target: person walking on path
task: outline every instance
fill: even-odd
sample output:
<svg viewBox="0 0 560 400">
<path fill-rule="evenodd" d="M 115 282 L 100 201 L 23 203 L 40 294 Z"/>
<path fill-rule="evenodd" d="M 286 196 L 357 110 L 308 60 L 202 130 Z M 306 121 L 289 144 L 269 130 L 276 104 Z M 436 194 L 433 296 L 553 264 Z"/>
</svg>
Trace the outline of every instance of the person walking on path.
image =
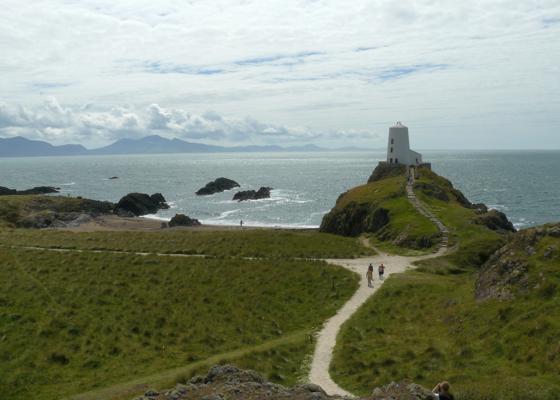
<svg viewBox="0 0 560 400">
<path fill-rule="evenodd" d="M 381 280 L 385 279 L 384 278 L 385 267 L 383 263 L 381 263 L 378 268 L 379 279 Z"/>
<path fill-rule="evenodd" d="M 451 394 L 450 389 L 450 384 L 446 381 L 444 381 L 436 385 L 432 392 L 437 395 L 439 400 L 454 400 L 454 396 Z"/>
<path fill-rule="evenodd" d="M 373 286 L 372 282 L 373 280 L 373 266 L 374 265 L 370 264 L 367 271 L 366 275 L 368 282 L 368 287 L 372 288 Z"/>
</svg>

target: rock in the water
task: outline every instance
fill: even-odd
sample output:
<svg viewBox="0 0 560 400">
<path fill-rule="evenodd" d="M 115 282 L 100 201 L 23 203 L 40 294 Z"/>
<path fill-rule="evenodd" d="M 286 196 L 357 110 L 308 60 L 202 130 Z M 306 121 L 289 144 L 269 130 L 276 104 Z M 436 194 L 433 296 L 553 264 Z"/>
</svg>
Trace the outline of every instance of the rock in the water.
<svg viewBox="0 0 560 400">
<path fill-rule="evenodd" d="M 44 194 L 57 193 L 61 190 L 59 188 L 48 186 L 42 186 L 36 187 L 29 189 L 20 191 L 0 186 L 0 195 L 33 195 Z"/>
<path fill-rule="evenodd" d="M 268 187 L 260 187 L 258 191 L 253 190 L 241 191 L 237 193 L 233 196 L 233 200 L 241 201 L 254 200 L 269 198 L 271 193 L 272 188 Z"/>
<path fill-rule="evenodd" d="M 199 189 L 196 193 L 198 195 L 210 195 L 232 189 L 240 186 L 238 183 L 228 178 L 220 177 L 213 181 L 206 184 L 203 188 Z"/>
<path fill-rule="evenodd" d="M 170 226 L 168 227 L 183 226 L 188 226 L 186 227 L 195 226 L 199 226 L 202 224 L 197 219 L 191 218 L 183 214 L 176 214 L 170 221 L 168 225 Z"/>
<path fill-rule="evenodd" d="M 119 179 L 119 177 L 115 176 L 113 176 L 107 179 L 112 180 Z"/>
<path fill-rule="evenodd" d="M 164 209 L 168 207 L 163 196 L 159 193 L 154 194 L 150 196 L 150 195 L 142 193 L 130 193 L 120 199 L 115 208 L 114 212 L 120 216 L 128 217 L 133 216 L 137 216 L 156 213 L 160 209 Z"/>
</svg>

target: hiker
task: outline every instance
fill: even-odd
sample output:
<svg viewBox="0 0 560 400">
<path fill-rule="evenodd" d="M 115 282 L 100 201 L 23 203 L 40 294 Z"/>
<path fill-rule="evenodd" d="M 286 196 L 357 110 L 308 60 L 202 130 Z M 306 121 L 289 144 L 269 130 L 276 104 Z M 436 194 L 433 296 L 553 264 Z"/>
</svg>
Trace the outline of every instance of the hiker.
<svg viewBox="0 0 560 400">
<path fill-rule="evenodd" d="M 372 280 L 373 282 L 373 266 L 374 265 L 370 264 L 367 271 L 366 275 L 368 282 L 368 287 L 373 287 Z"/>
<path fill-rule="evenodd" d="M 378 268 L 379 279 L 382 280 L 383 280 L 384 275 L 385 267 L 383 263 L 381 263 Z"/>
<path fill-rule="evenodd" d="M 439 400 L 454 400 L 454 396 L 451 394 L 450 389 L 450 385 L 447 381 L 443 381 L 443 382 L 437 384 L 435 388 L 431 391 L 435 394 L 436 394 Z"/>
<path fill-rule="evenodd" d="M 240 227 L 243 228 L 243 220 L 240 220 Z"/>
</svg>

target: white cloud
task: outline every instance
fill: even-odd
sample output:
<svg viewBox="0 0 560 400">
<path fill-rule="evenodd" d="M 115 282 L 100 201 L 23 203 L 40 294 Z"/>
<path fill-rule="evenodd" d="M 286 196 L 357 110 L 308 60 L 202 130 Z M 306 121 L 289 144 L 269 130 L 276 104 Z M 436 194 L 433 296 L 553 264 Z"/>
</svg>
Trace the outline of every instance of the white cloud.
<svg viewBox="0 0 560 400">
<path fill-rule="evenodd" d="M 224 117 L 213 111 L 208 111 L 202 114 L 195 114 L 179 109 L 166 109 L 154 103 L 143 109 L 116 107 L 105 109 L 96 109 L 92 106 L 74 108 L 61 106 L 53 97 L 42 105 L 31 108 L 0 103 L 0 136 L 22 135 L 31 138 L 45 140 L 56 143 L 70 143 L 74 141 L 96 145 L 110 142 L 120 138 L 128 138 L 141 137 L 156 134 L 164 136 L 207 142 L 224 142 L 229 144 L 250 143 L 287 143 L 291 141 L 321 140 L 328 141 L 341 138 L 375 139 L 379 137 L 372 132 L 336 131 L 316 131 L 303 127 L 288 127 L 263 123 L 251 118 L 236 118 Z"/>
<path fill-rule="evenodd" d="M 556 0 L 515 0 L 454 2 L 370 0 L 341 1 L 268 0 L 158 1 L 58 0 L 30 1 L 4 0 L 0 12 L 0 99 L 11 106 L 12 131 L 30 129 L 19 125 L 19 104 L 29 112 L 43 108 L 44 118 L 35 117 L 39 136 L 46 126 L 62 129 L 54 124 L 85 126 L 89 129 L 75 128 L 75 139 L 98 137 L 99 141 L 107 139 L 106 129 L 118 136 L 148 129 L 174 131 L 200 138 L 226 139 L 245 138 L 245 130 L 262 132 L 259 137 L 329 140 L 359 140 L 358 136 L 315 137 L 313 132 L 383 132 L 395 119 L 403 119 L 412 127 L 423 147 L 521 147 L 532 146 L 538 135 L 560 148 L 560 19 L 560 3 Z M 47 111 L 43 101 L 53 95 L 66 107 Z M 240 119 L 246 115 L 278 127 L 310 127 L 305 129 L 264 128 L 251 120 Z M 77 112 L 82 104 L 89 104 L 117 113 Z"/>
</svg>

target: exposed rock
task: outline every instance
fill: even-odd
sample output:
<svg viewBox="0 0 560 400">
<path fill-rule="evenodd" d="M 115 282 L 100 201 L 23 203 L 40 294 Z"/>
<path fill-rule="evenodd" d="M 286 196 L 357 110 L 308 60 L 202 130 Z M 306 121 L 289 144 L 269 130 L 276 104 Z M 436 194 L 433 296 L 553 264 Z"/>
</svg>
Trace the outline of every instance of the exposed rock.
<svg viewBox="0 0 560 400">
<path fill-rule="evenodd" d="M 494 231 L 509 232 L 514 232 L 516 231 L 512 223 L 510 222 L 505 214 L 499 211 L 495 210 L 491 210 L 479 215 L 472 221 L 476 224 L 483 225 Z"/>
<path fill-rule="evenodd" d="M 379 162 L 378 164 L 368 179 L 367 183 L 372 183 L 384 179 L 397 176 L 406 174 L 406 166 L 399 164 L 390 164 L 386 162 Z"/>
<path fill-rule="evenodd" d="M 113 176 L 107 179 L 112 180 L 119 179 L 119 177 L 115 176 Z"/>
<path fill-rule="evenodd" d="M 270 198 L 270 191 L 273 189 L 269 187 L 262 187 L 257 190 L 259 191 L 251 190 L 237 192 L 233 197 L 233 200 L 241 201 L 254 200 Z"/>
<path fill-rule="evenodd" d="M 535 257 L 540 257 L 539 248 L 540 241 L 545 237 L 554 238 L 560 224 L 546 225 L 517 232 L 506 244 L 495 253 L 491 257 L 482 267 L 478 275 L 475 287 L 475 295 L 478 300 L 496 299 L 501 300 L 513 299 L 519 292 L 524 292 L 533 287 L 538 287 L 538 284 L 531 283 L 529 273 L 531 269 L 531 260 Z M 542 259 L 549 259 L 553 257 L 557 246 L 549 245 L 542 250 Z"/>
<path fill-rule="evenodd" d="M 57 228 L 76 227 L 84 223 L 86 223 L 92 220 L 92 215 L 81 213 L 72 212 L 64 213 L 59 213 L 52 211 L 42 211 L 42 212 L 30 214 L 20 219 L 15 226 L 25 228 L 43 229 L 46 228 Z"/>
<path fill-rule="evenodd" d="M 408 382 L 393 382 L 383 387 L 374 389 L 371 398 L 373 400 L 437 400 L 437 396 L 427 389 L 419 385 Z"/>
<path fill-rule="evenodd" d="M 0 195 L 33 195 L 44 194 L 57 193 L 61 190 L 59 188 L 48 186 L 40 186 L 25 190 L 19 191 L 15 189 L 11 189 L 4 187 L 0 186 Z"/>
<path fill-rule="evenodd" d="M 429 196 L 433 197 L 442 201 L 448 202 L 450 200 L 449 196 L 445 190 L 439 186 L 434 184 L 426 183 L 422 182 L 414 183 L 414 188 L 420 190 L 425 194 Z"/>
<path fill-rule="evenodd" d="M 173 389 L 159 395 L 158 400 L 235 400 L 327 400 L 342 399 L 337 396 L 328 396 L 320 387 L 310 384 L 306 384 L 290 388 L 268 382 L 259 374 L 253 371 L 240 369 L 230 365 L 212 367 L 205 377 L 197 377 L 185 385 L 178 385 Z"/>
<path fill-rule="evenodd" d="M 164 198 L 160 193 L 156 193 L 150 196 L 150 195 L 142 193 L 130 193 L 120 199 L 115 208 L 114 212 L 120 216 L 126 217 L 137 216 L 155 213 L 160 209 L 168 208 Z"/>
<path fill-rule="evenodd" d="M 198 195 L 210 195 L 232 189 L 240 186 L 238 183 L 228 178 L 220 177 L 213 181 L 206 184 L 203 188 L 199 189 L 196 193 Z"/>
<path fill-rule="evenodd" d="M 240 369 L 230 365 L 212 367 L 205 377 L 197 376 L 185 384 L 177 384 L 173 389 L 163 393 L 159 392 L 158 400 L 265 400 L 343 400 L 340 396 L 330 396 L 319 386 L 312 384 L 304 384 L 289 388 L 268 382 L 259 374 L 253 371 Z M 437 399 L 430 391 L 418 385 L 408 382 L 392 383 L 386 386 L 374 390 L 371 397 L 363 398 L 363 400 L 431 400 Z M 154 398 L 147 392 L 142 399 Z"/>
<path fill-rule="evenodd" d="M 191 226 L 199 226 L 202 224 L 197 219 L 191 218 L 183 214 L 177 214 L 170 220 L 169 224 L 168 222 L 169 227 L 182 226 L 190 227 Z"/>
<path fill-rule="evenodd" d="M 360 204 L 353 202 L 340 209 L 334 209 L 324 216 L 320 228 L 321 232 L 332 233 L 347 236 L 357 236 L 363 233 L 375 233 L 389 223 L 389 211 L 383 208 L 379 208 L 371 204 Z"/>
</svg>

